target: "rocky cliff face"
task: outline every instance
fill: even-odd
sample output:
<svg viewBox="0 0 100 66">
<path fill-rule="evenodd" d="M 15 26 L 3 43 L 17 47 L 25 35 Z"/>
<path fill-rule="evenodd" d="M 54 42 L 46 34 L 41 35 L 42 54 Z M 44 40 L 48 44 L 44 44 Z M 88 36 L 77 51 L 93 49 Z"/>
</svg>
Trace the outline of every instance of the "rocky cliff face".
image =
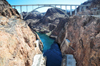
<svg viewBox="0 0 100 66">
<path fill-rule="evenodd" d="M 52 23 L 54 19 L 55 20 L 57 18 L 63 18 L 68 16 L 62 11 L 60 10 L 62 9 L 55 8 L 51 8 L 49 9 L 48 9 L 45 15 L 41 20 L 41 22 L 45 23 L 43 24 L 48 23 Z"/>
<path fill-rule="evenodd" d="M 66 23 L 64 27 L 59 34 L 58 39 L 57 37 L 57 42 L 59 43 L 61 50 L 63 54 L 73 54 L 76 59 L 77 63 L 77 66 L 100 66 L 100 43 L 99 39 L 100 41 L 100 18 L 89 16 L 73 16 L 75 17 L 71 17 L 67 23 Z M 66 39 L 69 39 L 70 40 L 70 44 L 66 43 Z"/>
<path fill-rule="evenodd" d="M 82 7 L 82 11 L 80 13 L 79 7 L 80 9 L 80 5 L 77 9 L 78 12 L 77 15 L 100 15 L 100 1 L 98 0 L 90 0 L 92 1 L 87 1 L 81 4 L 81 5 L 85 5 L 86 7 L 85 6 L 85 10 L 84 12 L 84 7 Z M 73 11 L 73 14 L 75 14 L 75 11 Z"/>
<path fill-rule="evenodd" d="M 51 32 L 52 34 L 53 36 L 54 32 L 53 34 L 52 32 L 57 26 L 60 22 L 61 25 L 63 19 L 69 18 L 67 17 L 68 16 L 64 14 L 60 9 L 56 8 L 51 8 L 49 9 L 48 9 L 44 17 L 39 20 L 39 21 L 32 23 L 29 24 L 29 25 L 32 29 L 33 30 L 38 31 L 36 32 L 46 33 L 47 35 L 51 35 Z"/>
<path fill-rule="evenodd" d="M 0 15 L 2 15 L 8 18 L 13 16 L 14 15 L 18 18 L 20 18 L 20 16 L 17 10 L 12 8 L 10 4 L 5 0 L 0 0 Z"/>
<path fill-rule="evenodd" d="M 37 35 L 31 31 L 31 30 L 23 20 L 17 18 L 19 17 L 18 12 L 9 5 L 6 0 L 1 0 L 0 3 L 0 8 L 3 8 L 0 11 L 1 16 L 0 17 L 0 66 L 31 66 L 33 61 L 34 55 L 36 54 L 40 54 L 41 52 L 40 48 L 38 46 L 35 42 L 38 38 L 39 39 L 39 37 L 37 37 Z M 7 15 L 4 15 L 5 13 Z M 38 45 L 41 46 L 43 45 Z M 4 14 L 2 14 L 3 12 Z"/>
<path fill-rule="evenodd" d="M 24 19 L 25 16 L 26 18 L 23 20 L 33 19 L 31 20 L 39 19 L 39 20 L 43 17 L 45 13 L 41 13 L 37 11 L 31 11 L 31 13 L 29 12 L 23 12 L 22 14 Z M 28 13 L 28 16 L 27 15 Z M 26 17 L 26 16 L 27 16 L 27 17 Z"/>
<path fill-rule="evenodd" d="M 63 27 L 64 29 L 64 25 L 68 22 L 69 18 L 60 18 L 62 19 L 58 19 L 60 20 L 57 26 L 58 27 L 55 27 L 51 33 L 50 37 L 54 38 L 58 38 L 57 37 L 61 31 L 62 29 Z"/>
<path fill-rule="evenodd" d="M 91 3 L 89 7 L 86 9 L 90 11 L 88 12 L 84 11 L 80 12 L 82 13 L 78 12 L 77 16 L 71 16 L 64 25 L 61 30 L 58 34 L 60 34 L 57 37 L 56 42 L 59 44 L 62 54 L 73 54 L 77 62 L 77 66 L 100 66 L 100 17 L 98 16 L 86 16 L 91 14 L 90 13 L 92 14 L 90 15 L 99 15 L 99 12 L 96 11 L 99 11 L 99 4 L 100 4 L 99 0 L 94 0 L 90 2 Z M 68 43 L 67 39 L 71 40 L 70 41 L 70 43 Z M 97 9 L 94 11 L 90 9 L 92 9 Z M 89 2 L 85 2 L 84 4 L 88 3 L 89 4 Z M 83 15 L 85 16 L 82 16 Z"/>
</svg>

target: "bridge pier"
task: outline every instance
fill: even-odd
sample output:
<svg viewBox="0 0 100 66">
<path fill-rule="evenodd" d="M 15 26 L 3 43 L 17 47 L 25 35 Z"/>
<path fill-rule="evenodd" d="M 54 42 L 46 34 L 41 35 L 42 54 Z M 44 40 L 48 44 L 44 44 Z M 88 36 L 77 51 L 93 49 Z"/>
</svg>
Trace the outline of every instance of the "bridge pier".
<svg viewBox="0 0 100 66">
<path fill-rule="evenodd" d="M 28 12 L 28 6 L 26 6 L 26 12 Z"/>
<path fill-rule="evenodd" d="M 32 6 L 32 11 L 34 8 L 34 6 Z"/>
<path fill-rule="evenodd" d="M 79 12 L 83 11 L 82 10 L 82 6 L 79 6 Z"/>
<path fill-rule="evenodd" d="M 20 6 L 20 9 L 21 19 L 23 19 L 22 10 L 22 6 Z"/>
<path fill-rule="evenodd" d="M 61 10 L 62 8 L 62 6 L 60 5 Z"/>
<path fill-rule="evenodd" d="M 72 16 L 72 6 L 70 6 L 70 16 Z"/>
<path fill-rule="evenodd" d="M 65 12 L 67 15 L 67 6 L 65 6 Z"/>
<path fill-rule="evenodd" d="M 56 5 L 55 6 L 56 8 Z"/>
<path fill-rule="evenodd" d="M 86 6 L 84 6 L 84 12 L 86 10 Z"/>
<path fill-rule="evenodd" d="M 77 6 L 75 6 L 75 16 L 77 13 Z"/>
</svg>

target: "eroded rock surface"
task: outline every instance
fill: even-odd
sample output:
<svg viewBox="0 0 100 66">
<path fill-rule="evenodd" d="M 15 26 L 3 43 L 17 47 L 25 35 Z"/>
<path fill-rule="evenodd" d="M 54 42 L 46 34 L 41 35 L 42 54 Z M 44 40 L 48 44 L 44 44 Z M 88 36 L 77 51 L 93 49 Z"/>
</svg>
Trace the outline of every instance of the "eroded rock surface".
<svg viewBox="0 0 100 66">
<path fill-rule="evenodd" d="M 28 22 L 29 20 L 27 21 L 29 24 L 29 25 L 31 29 L 36 31 L 39 32 L 47 34 L 47 35 L 51 35 L 52 31 L 56 28 L 59 23 L 61 24 L 60 21 L 61 23 L 63 19 L 68 18 L 68 16 L 62 11 L 60 10 L 62 9 L 55 8 L 52 8 L 48 9 L 45 15 L 39 20 L 33 20 L 35 21 L 30 20 L 30 21 L 31 21 L 33 22 Z"/>
<path fill-rule="evenodd" d="M 19 18 L 18 20 L 19 15 L 16 13 L 19 13 L 12 8 L 11 7 L 7 2 L 6 0 L 1 0 L 0 3 L 0 15 L 1 13 L 0 20 L 0 66 L 31 66 L 33 62 L 33 57 L 34 59 L 35 54 L 40 54 L 42 53 L 39 47 L 36 46 L 38 45 L 34 42 L 38 39 L 40 38 L 34 33 L 33 33 L 26 23 L 22 20 Z M 43 44 L 39 45 L 39 46 L 43 46 L 41 45 Z M 1 11 L 4 10 L 6 11 Z"/>
<path fill-rule="evenodd" d="M 8 18 L 12 17 L 14 15 L 18 18 L 20 18 L 20 16 L 17 10 L 12 8 L 10 4 L 5 0 L 0 0 L 0 15 L 2 15 Z"/>
<path fill-rule="evenodd" d="M 100 45 L 100 18 L 98 18 L 90 16 L 74 16 L 70 18 L 68 22 L 67 22 L 62 30 L 59 34 L 58 39 L 57 37 L 57 41 L 60 45 L 61 50 L 63 54 L 73 54 L 76 59 L 77 63 L 77 66 L 100 66 L 100 47 L 99 49 Z M 67 44 L 65 41 L 65 39 L 69 39 L 70 40 L 70 44 Z"/>
<path fill-rule="evenodd" d="M 13 65 L 22 66 L 31 66 L 31 63 L 32 65 L 34 55 L 37 54 L 41 53 L 42 52 L 38 49 L 36 49 L 36 46 L 34 42 L 38 39 L 35 38 L 37 38 L 36 36 L 27 25 L 23 20 L 10 18 L 11 19 L 8 19 L 2 16 L 0 16 L 0 20 L 6 19 L 4 20 L 6 20 L 4 23 L 4 21 L 0 23 L 0 66 L 7 66 L 5 65 L 10 66 L 15 66 Z"/>
<path fill-rule="evenodd" d="M 76 60 L 77 64 L 76 66 L 100 66 L 100 16 L 96 16 L 99 15 L 99 10 L 100 6 L 99 8 L 100 1 L 98 0 L 91 0 L 90 2 L 86 2 L 83 4 L 88 4 L 91 6 L 87 7 L 87 10 L 85 11 L 79 12 L 78 12 L 77 16 L 71 16 L 68 21 L 67 21 L 65 25 L 61 30 L 58 36 L 57 37 L 56 42 L 59 43 L 61 50 L 62 54 L 73 54 Z M 70 41 L 70 43 L 67 42 L 66 39 L 69 39 Z M 92 15 L 97 15 L 93 17 L 94 16 L 89 16 Z M 89 12 L 87 12 L 88 9 Z M 94 10 L 96 11 L 93 11 Z"/>
</svg>

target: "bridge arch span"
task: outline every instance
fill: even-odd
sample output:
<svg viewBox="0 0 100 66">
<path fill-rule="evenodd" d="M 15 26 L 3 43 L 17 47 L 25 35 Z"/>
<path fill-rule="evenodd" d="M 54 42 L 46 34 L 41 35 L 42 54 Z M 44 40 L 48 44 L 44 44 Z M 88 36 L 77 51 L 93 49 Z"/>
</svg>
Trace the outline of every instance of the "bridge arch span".
<svg viewBox="0 0 100 66">
<path fill-rule="evenodd" d="M 86 7 L 90 6 L 88 5 L 80 5 L 66 4 L 31 4 L 29 5 L 12 5 L 12 8 L 13 6 L 16 10 L 16 7 L 20 7 L 21 18 L 23 19 L 24 19 L 28 16 L 33 10 L 34 11 L 40 8 L 47 7 L 53 7 L 57 8 L 56 6 L 60 6 L 60 7 L 62 10 L 62 6 L 65 6 L 65 10 L 68 10 L 68 6 L 70 8 L 69 15 L 67 13 L 69 12 L 65 12 L 61 10 L 59 8 L 58 9 L 64 13 L 64 14 L 68 16 L 68 17 L 73 15 L 72 11 L 73 13 L 72 9 L 74 8 L 72 8 L 74 5 L 75 11 L 74 9 L 74 14 L 75 16 L 78 12 L 82 12 L 82 8 L 84 12 L 86 9 Z M 25 7 L 30 6 L 38 6 L 38 7 L 34 9 L 30 12 L 28 13 L 27 14 L 24 18 L 23 18 L 22 13 L 22 6 L 27 6 Z"/>
<path fill-rule="evenodd" d="M 68 17 L 70 17 L 66 14 L 68 13 L 65 13 L 65 12 L 61 10 L 57 7 L 50 5 L 46 6 L 48 5 L 43 5 L 45 6 L 40 6 L 32 10 L 31 12 L 27 13 L 27 15 L 22 19 L 24 19 L 30 14 L 31 14 L 32 11 L 35 11 L 40 8 L 49 7 L 57 8 L 61 11 Z"/>
</svg>

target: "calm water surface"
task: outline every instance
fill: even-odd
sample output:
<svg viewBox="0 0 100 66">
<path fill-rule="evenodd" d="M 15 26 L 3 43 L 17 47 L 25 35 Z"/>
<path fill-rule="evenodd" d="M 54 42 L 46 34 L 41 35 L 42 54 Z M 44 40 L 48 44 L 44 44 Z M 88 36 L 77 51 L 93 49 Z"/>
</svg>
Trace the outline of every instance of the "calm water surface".
<svg viewBox="0 0 100 66">
<path fill-rule="evenodd" d="M 55 40 L 51 38 L 45 34 L 41 33 L 36 33 L 38 34 L 40 38 L 43 43 L 44 49 L 43 47 L 43 51 L 50 49 L 50 48 L 54 41 Z"/>
</svg>

